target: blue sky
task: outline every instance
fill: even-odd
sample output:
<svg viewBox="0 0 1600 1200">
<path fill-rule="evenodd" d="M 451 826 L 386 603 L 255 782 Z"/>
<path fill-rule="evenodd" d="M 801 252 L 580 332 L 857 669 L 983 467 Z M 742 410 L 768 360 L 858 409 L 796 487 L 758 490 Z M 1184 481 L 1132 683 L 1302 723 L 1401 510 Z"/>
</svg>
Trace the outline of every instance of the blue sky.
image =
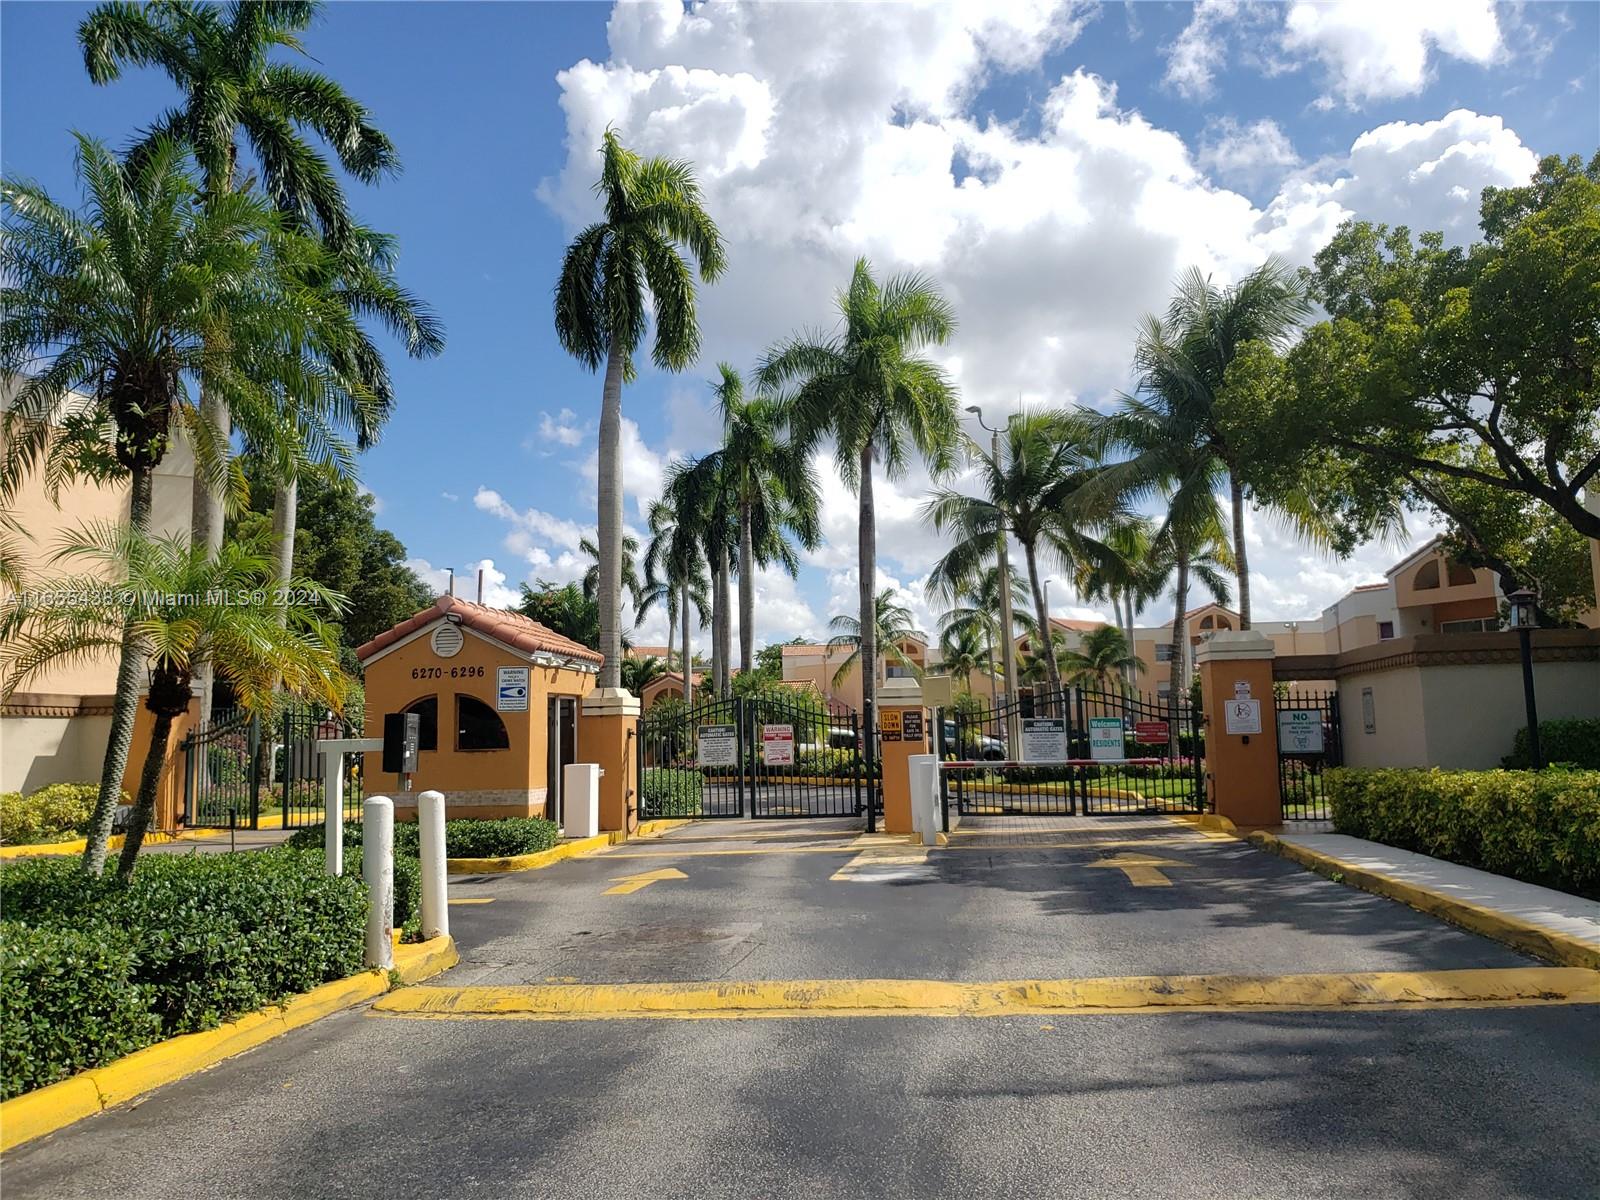
<svg viewBox="0 0 1600 1200">
<path fill-rule="evenodd" d="M 706 357 L 676 379 L 647 368 L 627 395 L 629 520 L 636 528 L 670 458 L 706 449 L 715 431 L 705 387 L 719 357 L 747 367 L 772 338 L 829 320 L 829 297 L 859 253 L 888 271 L 914 266 L 946 282 L 964 325 L 945 357 L 968 398 L 996 417 L 1015 403 L 1108 403 L 1125 379 L 1133 322 L 1191 261 L 1227 278 L 1275 251 L 1303 261 L 1350 212 L 1470 235 L 1478 187 L 1515 181 L 1544 152 L 1592 154 L 1600 142 L 1600 8 L 1594 5 L 1277 6 L 1157 4 L 1095 6 L 1027 0 L 1014 6 L 935 6 L 631 7 L 615 16 L 602 4 L 332 4 L 305 40 L 316 61 L 370 108 L 400 149 L 402 176 L 348 193 L 365 221 L 399 236 L 403 280 L 432 303 L 448 327 L 448 351 L 430 363 L 395 362 L 400 408 L 382 443 L 362 459 L 361 477 L 423 571 L 470 570 L 489 559 L 498 597 L 526 578 L 568 578 L 580 568 L 574 540 L 593 520 L 592 460 L 599 381 L 561 353 L 551 329 L 549 295 L 564 245 L 588 211 L 597 132 L 613 121 L 638 148 L 696 158 L 735 267 L 704 299 Z M 73 36 L 83 5 L 0 4 L 0 160 L 6 173 L 35 177 L 59 196 L 72 196 L 70 128 L 121 143 L 173 98 L 161 75 L 139 70 L 104 88 L 87 82 Z M 761 578 L 758 640 L 817 634 L 854 592 L 850 497 L 830 478 L 825 511 L 828 540 L 795 582 Z M 1323 560 L 1257 521 L 1258 612 L 1267 617 L 1307 617 L 1396 558 L 1395 547 L 1366 547 L 1346 563 Z M 920 587 L 936 549 L 914 511 L 926 481 L 915 473 L 884 487 L 882 579 L 931 621 Z M 1051 588 L 1058 615 L 1088 614 L 1061 583 Z"/>
</svg>

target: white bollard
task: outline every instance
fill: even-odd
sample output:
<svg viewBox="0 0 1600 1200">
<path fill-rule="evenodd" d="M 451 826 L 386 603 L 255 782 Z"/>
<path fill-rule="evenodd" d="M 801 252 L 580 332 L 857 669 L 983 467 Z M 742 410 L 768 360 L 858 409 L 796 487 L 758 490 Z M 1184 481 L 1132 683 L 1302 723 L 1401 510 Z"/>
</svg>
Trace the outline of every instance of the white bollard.
<svg viewBox="0 0 1600 1200">
<path fill-rule="evenodd" d="M 418 796 L 418 810 L 421 874 L 421 915 L 422 935 L 425 940 L 449 935 L 445 815 L 445 796 L 436 790 L 426 790 Z"/>
<path fill-rule="evenodd" d="M 393 865 L 394 811 L 392 801 L 386 797 L 376 796 L 365 800 L 363 811 L 363 878 L 369 890 L 369 907 L 365 944 L 365 963 L 368 968 L 391 969 L 393 965 L 393 921 L 394 899 Z"/>
<path fill-rule="evenodd" d="M 562 820 L 565 836 L 570 839 L 595 837 L 599 832 L 598 799 L 599 779 L 603 772 L 596 763 L 574 763 L 564 766 L 562 781 Z"/>
<path fill-rule="evenodd" d="M 340 753 L 322 753 L 322 759 L 325 800 L 325 872 L 330 877 L 341 877 L 343 866 L 343 839 L 342 835 L 344 786 L 343 771 L 344 756 Z"/>
<path fill-rule="evenodd" d="M 941 806 L 939 801 L 938 758 L 931 754 L 909 756 L 907 760 L 911 798 L 911 813 L 914 833 L 919 834 L 922 845 L 936 845 L 942 826 Z"/>
</svg>

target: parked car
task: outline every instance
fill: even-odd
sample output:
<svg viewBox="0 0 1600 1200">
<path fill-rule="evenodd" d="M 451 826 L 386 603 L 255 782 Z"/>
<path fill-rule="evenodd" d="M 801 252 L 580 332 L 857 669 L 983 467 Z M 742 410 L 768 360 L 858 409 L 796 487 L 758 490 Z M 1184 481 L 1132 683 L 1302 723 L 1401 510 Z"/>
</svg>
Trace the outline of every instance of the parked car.
<svg viewBox="0 0 1600 1200">
<path fill-rule="evenodd" d="M 989 761 L 1005 760 L 1007 756 L 1005 744 L 1002 740 L 977 730 L 968 728 L 965 732 L 966 747 L 976 751 L 975 757 Z M 943 724 L 944 741 L 947 752 L 958 754 L 967 752 L 959 742 L 955 721 L 947 720 Z"/>
</svg>

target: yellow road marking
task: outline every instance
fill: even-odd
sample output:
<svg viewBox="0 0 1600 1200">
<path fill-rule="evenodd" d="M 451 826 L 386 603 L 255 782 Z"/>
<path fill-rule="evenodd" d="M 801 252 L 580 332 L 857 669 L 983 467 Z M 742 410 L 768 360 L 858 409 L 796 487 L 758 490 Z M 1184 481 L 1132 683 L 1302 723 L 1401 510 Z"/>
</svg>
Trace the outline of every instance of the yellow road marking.
<svg viewBox="0 0 1600 1200">
<path fill-rule="evenodd" d="M 656 882 L 668 880 L 679 880 L 687 878 L 684 873 L 673 868 L 665 868 L 628 876 L 614 877 L 619 881 L 616 886 L 607 889 L 601 894 L 608 895 L 624 895 L 636 892 Z"/>
<path fill-rule="evenodd" d="M 852 853 L 857 848 L 849 843 L 835 846 L 749 847 L 685 850 L 611 851 L 606 859 L 630 858 L 695 857 L 734 856 L 788 854 L 829 854 Z"/>
<path fill-rule="evenodd" d="M 1189 1011 L 1331 1010 L 1569 1004 L 1600 1004 L 1600 972 L 1579 968 L 1522 968 L 1268 976 L 1206 975 L 972 982 L 904 979 L 855 980 L 847 979 L 638 984 L 589 984 L 477 987 L 416 986 L 388 993 L 374 1004 L 375 1013 L 410 1017 L 557 1020 L 675 1018 L 1071 1015 Z"/>
<path fill-rule="evenodd" d="M 1190 865 L 1177 861 L 1125 853 L 1103 859 L 1087 865 L 1093 868 L 1111 868 L 1123 871 L 1132 885 L 1136 887 L 1170 887 L 1171 883 L 1162 872 L 1162 868 L 1178 867 Z"/>
<path fill-rule="evenodd" d="M 927 866 L 928 848 L 899 842 L 899 844 L 869 845 L 830 877 L 830 881 L 857 881 L 863 878 L 883 878 L 882 872 L 876 872 L 872 875 L 863 875 L 864 869 L 885 868 L 913 869 Z"/>
<path fill-rule="evenodd" d="M 461 897 L 459 898 L 450 898 L 448 902 L 451 905 L 474 905 L 489 904 L 494 902 L 494 898 L 490 897 Z"/>
</svg>

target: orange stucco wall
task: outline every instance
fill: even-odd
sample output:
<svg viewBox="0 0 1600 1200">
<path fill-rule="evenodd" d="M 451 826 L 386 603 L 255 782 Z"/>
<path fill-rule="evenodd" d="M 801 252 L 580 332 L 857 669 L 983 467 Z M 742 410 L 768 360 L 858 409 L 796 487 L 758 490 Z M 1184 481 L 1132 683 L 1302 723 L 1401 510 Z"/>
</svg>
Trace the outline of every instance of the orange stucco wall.
<svg viewBox="0 0 1600 1200">
<path fill-rule="evenodd" d="M 419 754 L 419 769 L 412 781 L 412 795 L 431 788 L 445 793 L 451 817 L 544 815 L 549 729 L 548 700 L 553 696 L 583 697 L 593 688 L 595 676 L 587 671 L 529 663 L 528 658 L 466 630 L 462 649 L 450 659 L 435 655 L 427 632 L 365 666 L 366 712 L 365 737 L 382 737 L 384 714 L 401 711 L 431 695 L 439 700 L 438 746 Z M 509 746 L 501 750 L 457 750 L 456 745 L 456 696 L 473 696 L 494 710 L 497 698 L 497 669 L 502 666 L 528 666 L 530 692 L 527 712 L 498 712 L 506 728 Z M 368 793 L 390 795 L 401 809 L 411 808 L 399 798 L 397 777 L 383 774 L 381 753 L 364 756 Z"/>
</svg>

